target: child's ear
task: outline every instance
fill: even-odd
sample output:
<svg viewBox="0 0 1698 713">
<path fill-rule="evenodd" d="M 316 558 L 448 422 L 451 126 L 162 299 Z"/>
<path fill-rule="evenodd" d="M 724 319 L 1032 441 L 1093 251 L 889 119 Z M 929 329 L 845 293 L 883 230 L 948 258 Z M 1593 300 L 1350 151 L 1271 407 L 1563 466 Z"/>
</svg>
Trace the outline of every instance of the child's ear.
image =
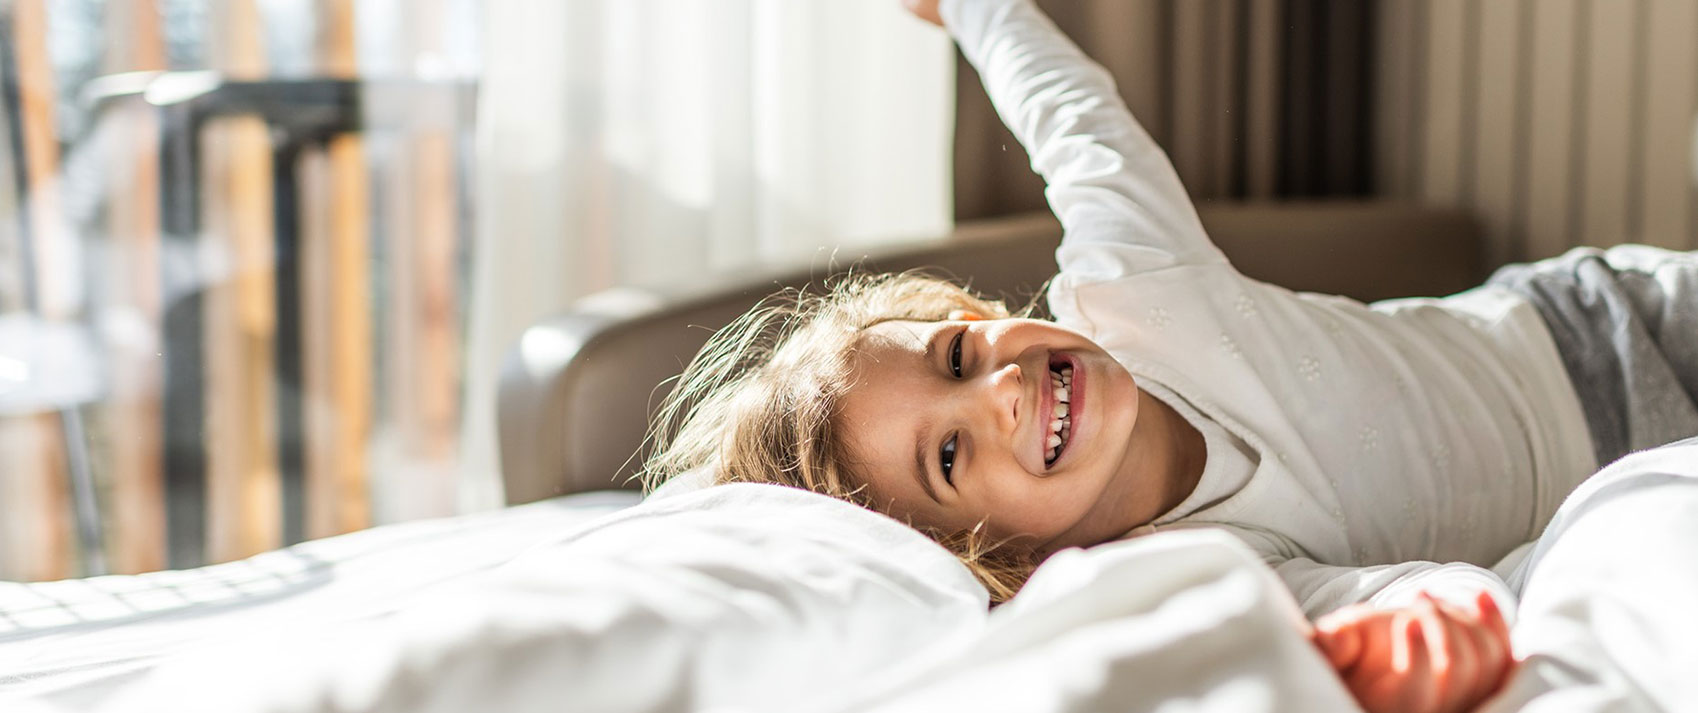
<svg viewBox="0 0 1698 713">
<path fill-rule="evenodd" d="M 986 318 L 982 315 L 972 311 L 961 309 L 957 309 L 951 311 L 948 315 L 948 321 L 979 321 Z"/>
</svg>

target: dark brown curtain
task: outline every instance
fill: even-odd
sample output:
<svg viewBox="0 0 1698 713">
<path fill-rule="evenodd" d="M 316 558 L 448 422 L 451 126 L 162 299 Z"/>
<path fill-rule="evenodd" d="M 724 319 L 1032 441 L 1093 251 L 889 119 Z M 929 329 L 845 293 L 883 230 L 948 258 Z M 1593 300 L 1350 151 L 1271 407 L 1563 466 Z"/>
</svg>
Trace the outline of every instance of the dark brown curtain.
<svg viewBox="0 0 1698 713">
<path fill-rule="evenodd" d="M 1372 3 L 1331 0 L 1040 0 L 1041 7 L 1091 56 L 1110 70 L 1132 112 L 1168 153 L 1195 201 L 1367 195 L 1371 188 L 1371 28 L 1375 27 Z M 959 57 L 955 157 L 955 206 L 957 219 L 966 220 L 1043 209 L 1042 181 L 1031 172 L 1027 155 L 997 118 L 971 66 Z"/>
</svg>

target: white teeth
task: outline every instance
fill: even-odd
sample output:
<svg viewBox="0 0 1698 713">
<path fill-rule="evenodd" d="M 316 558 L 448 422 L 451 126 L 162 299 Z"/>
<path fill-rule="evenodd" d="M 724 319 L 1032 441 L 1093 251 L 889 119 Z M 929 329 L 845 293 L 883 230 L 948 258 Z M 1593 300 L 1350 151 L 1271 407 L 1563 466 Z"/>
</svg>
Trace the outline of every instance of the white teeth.
<svg viewBox="0 0 1698 713">
<path fill-rule="evenodd" d="M 1052 391 L 1056 401 L 1049 427 L 1050 433 L 1047 439 L 1045 453 L 1046 463 L 1051 463 L 1060 456 L 1060 446 L 1070 438 L 1071 430 L 1071 421 L 1069 414 L 1071 393 L 1072 370 L 1071 366 L 1064 366 L 1050 371 Z"/>
</svg>

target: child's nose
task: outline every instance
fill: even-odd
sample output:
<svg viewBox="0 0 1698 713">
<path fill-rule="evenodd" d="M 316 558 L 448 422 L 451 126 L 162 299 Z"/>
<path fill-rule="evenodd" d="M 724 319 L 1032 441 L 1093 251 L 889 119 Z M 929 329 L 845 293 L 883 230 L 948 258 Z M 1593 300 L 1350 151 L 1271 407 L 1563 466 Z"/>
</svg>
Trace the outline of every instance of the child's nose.
<svg viewBox="0 0 1698 713">
<path fill-rule="evenodd" d="M 1018 424 L 1020 407 L 1024 392 L 1024 376 L 1018 364 L 1010 362 L 990 372 L 987 378 L 989 399 L 992 402 L 988 410 L 997 416 L 1000 431 L 1011 434 Z"/>
</svg>

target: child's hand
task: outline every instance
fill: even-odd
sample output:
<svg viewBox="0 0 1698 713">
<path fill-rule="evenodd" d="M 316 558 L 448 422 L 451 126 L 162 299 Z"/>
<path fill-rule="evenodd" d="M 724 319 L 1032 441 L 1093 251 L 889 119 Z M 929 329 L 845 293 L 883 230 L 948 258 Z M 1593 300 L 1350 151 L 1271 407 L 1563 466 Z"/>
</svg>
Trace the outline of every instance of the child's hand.
<svg viewBox="0 0 1698 713">
<path fill-rule="evenodd" d="M 939 27 L 944 25 L 938 11 L 939 0 L 901 0 L 904 7 L 916 16 Z"/>
<path fill-rule="evenodd" d="M 1371 713 L 1403 712 L 1448 713 L 1470 710 L 1497 691 L 1514 667 L 1507 624 L 1492 598 L 1483 592 L 1475 598 L 1477 612 L 1471 613 L 1423 594 L 1417 604 L 1398 610 L 1377 610 L 1362 606 L 1347 607 L 1317 620 L 1314 641 L 1340 675 L 1358 702 Z"/>
</svg>

